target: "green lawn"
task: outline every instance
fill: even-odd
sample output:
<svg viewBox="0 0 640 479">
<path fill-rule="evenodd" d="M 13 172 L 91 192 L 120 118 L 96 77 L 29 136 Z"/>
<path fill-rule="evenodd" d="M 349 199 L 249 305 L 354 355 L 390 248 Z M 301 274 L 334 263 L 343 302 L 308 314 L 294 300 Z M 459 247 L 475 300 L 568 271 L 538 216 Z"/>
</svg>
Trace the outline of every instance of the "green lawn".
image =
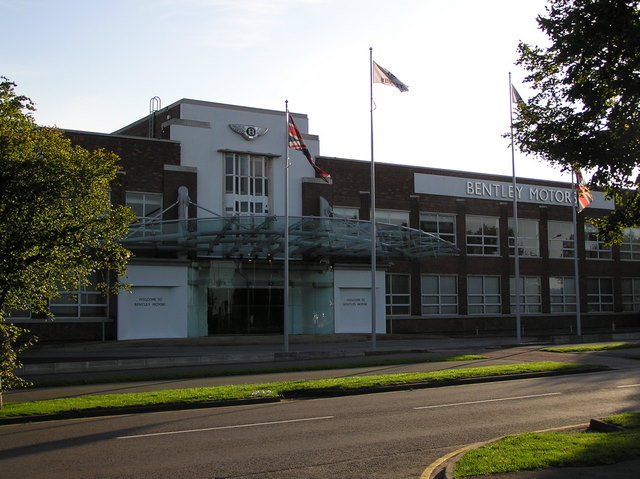
<svg viewBox="0 0 640 479">
<path fill-rule="evenodd" d="M 529 433 L 505 437 L 501 440 L 467 452 L 456 465 L 454 475 L 456 479 L 477 475 L 484 475 L 522 470 L 533 470 L 551 467 L 576 466 L 590 466 L 610 464 L 640 457 L 640 413 L 627 413 L 604 419 L 607 421 L 624 426 L 625 431 L 606 433 L 589 432 L 567 433 L 558 432 L 538 433 Z"/>
<path fill-rule="evenodd" d="M 614 344 L 589 345 L 581 346 L 555 347 L 541 349 L 544 351 L 562 353 L 577 352 L 594 352 L 608 350 L 625 349 L 640 348 L 640 343 L 616 343 Z"/>
<path fill-rule="evenodd" d="M 144 393 L 102 395 L 17 403 L 8 402 L 0 412 L 0 417 L 48 414 L 61 412 L 123 407 L 213 401 L 259 397 L 293 397 L 348 393 L 387 386 L 432 383 L 461 379 L 535 372 L 564 371 L 575 371 L 585 367 L 579 363 L 539 362 L 498 366 L 452 369 L 438 371 L 336 378 L 316 380 L 305 380 L 244 385 L 238 385 L 159 391 Z"/>
</svg>

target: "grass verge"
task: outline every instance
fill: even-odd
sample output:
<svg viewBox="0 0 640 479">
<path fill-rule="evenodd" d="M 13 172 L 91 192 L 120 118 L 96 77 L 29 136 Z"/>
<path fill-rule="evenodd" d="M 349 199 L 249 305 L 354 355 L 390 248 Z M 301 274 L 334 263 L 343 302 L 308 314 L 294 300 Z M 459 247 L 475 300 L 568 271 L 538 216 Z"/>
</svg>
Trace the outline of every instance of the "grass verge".
<svg viewBox="0 0 640 479">
<path fill-rule="evenodd" d="M 243 385 L 237 385 L 157 391 L 144 393 L 116 394 L 55 399 L 42 401 L 6 403 L 4 408 L 0 411 L 0 418 L 14 416 L 28 416 L 97 409 L 204 402 L 261 397 L 284 397 L 325 395 L 331 392 L 340 394 L 360 390 L 401 385 L 415 385 L 473 378 L 540 372 L 578 371 L 586 366 L 581 364 L 552 362 L 539 362 L 498 366 L 452 369 L 437 371 L 310 380 L 304 380 Z"/>
<path fill-rule="evenodd" d="M 501 440 L 468 452 L 455 465 L 454 478 L 459 479 L 470 476 L 503 473 L 521 470 L 532 470 L 555 467 L 606 465 L 640 457 L 640 413 L 625 413 L 604 419 L 605 421 L 620 425 L 628 429 L 619 432 L 601 433 L 591 432 L 569 433 L 556 432 L 542 433 L 528 433 L 506 437 Z"/>
<path fill-rule="evenodd" d="M 608 350 L 625 349 L 640 348 L 640 343 L 617 343 L 615 344 L 589 345 L 581 346 L 554 347 L 550 348 L 545 348 L 541 351 L 564 353 L 575 352 L 594 352 Z"/>
</svg>

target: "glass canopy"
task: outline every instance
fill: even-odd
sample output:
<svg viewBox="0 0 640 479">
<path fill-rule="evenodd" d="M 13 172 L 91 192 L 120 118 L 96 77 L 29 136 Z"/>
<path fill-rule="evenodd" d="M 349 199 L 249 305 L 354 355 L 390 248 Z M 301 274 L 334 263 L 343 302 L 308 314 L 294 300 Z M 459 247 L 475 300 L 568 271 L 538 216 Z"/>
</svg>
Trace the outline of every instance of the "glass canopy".
<svg viewBox="0 0 640 479">
<path fill-rule="evenodd" d="M 309 260 L 336 257 L 365 258 L 371 256 L 371 223 L 367 221 L 328 217 L 292 217 L 272 216 L 231 216 L 141 223 L 133 225 L 123 243 L 129 249 L 184 252 L 195 252 L 199 257 L 226 258 L 284 259 L 285 224 L 289 225 L 289 258 Z M 376 223 L 376 256 L 385 259 L 408 260 L 426 257 L 455 255 L 459 252 L 454 245 L 431 234 L 422 231 L 395 225 Z"/>
</svg>

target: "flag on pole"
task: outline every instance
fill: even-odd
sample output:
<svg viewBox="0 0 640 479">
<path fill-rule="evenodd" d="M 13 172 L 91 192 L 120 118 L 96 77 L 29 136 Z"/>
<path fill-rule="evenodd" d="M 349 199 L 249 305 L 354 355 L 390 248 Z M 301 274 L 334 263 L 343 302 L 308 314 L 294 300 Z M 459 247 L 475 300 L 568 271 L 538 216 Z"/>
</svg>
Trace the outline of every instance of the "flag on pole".
<svg viewBox="0 0 640 479">
<path fill-rule="evenodd" d="M 586 185 L 580 170 L 575 168 L 574 170 L 576 177 L 577 209 L 578 213 L 588 207 L 593 200 L 593 195 L 590 190 Z"/>
<path fill-rule="evenodd" d="M 389 71 L 379 65 L 374 61 L 373 64 L 373 83 L 380 83 L 398 88 L 402 93 L 409 90 L 408 86 L 401 81 L 394 75 Z"/>
<path fill-rule="evenodd" d="M 303 139 L 301 134 L 295 124 L 292 115 L 289 115 L 288 126 L 288 133 L 289 143 L 288 141 L 289 148 L 298 150 L 302 152 L 316 172 L 321 176 L 324 181 L 328 182 L 331 177 L 330 174 L 319 168 L 313 159 Z"/>
<path fill-rule="evenodd" d="M 512 84 L 511 87 L 511 92 L 513 105 L 514 104 L 520 105 L 525 103 L 521 96 Z"/>
</svg>

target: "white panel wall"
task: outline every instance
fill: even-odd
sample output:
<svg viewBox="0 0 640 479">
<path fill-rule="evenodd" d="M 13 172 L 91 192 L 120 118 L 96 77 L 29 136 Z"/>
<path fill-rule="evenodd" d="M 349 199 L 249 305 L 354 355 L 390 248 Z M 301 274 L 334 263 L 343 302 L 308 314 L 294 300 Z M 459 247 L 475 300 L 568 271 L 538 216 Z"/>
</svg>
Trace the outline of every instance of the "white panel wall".
<svg viewBox="0 0 640 479">
<path fill-rule="evenodd" d="M 371 333 L 371 271 L 363 270 L 350 270 L 334 269 L 335 325 L 335 333 Z M 385 306 L 385 275 L 383 271 L 377 271 L 376 276 L 376 333 L 386 333 Z"/>
<path fill-rule="evenodd" d="M 188 336 L 188 321 L 187 266 L 134 265 L 128 267 L 127 275 L 123 280 L 131 285 L 131 291 L 121 293 L 118 297 L 118 340 L 165 338 L 184 338 Z"/>
</svg>

